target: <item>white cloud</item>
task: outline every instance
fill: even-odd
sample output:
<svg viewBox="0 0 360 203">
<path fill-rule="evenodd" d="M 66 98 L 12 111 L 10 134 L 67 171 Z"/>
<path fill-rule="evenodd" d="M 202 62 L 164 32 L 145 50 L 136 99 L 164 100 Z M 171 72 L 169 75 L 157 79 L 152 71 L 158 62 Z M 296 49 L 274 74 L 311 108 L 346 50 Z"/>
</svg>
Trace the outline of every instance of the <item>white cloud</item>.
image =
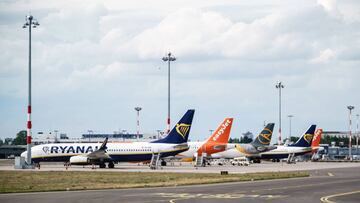
<svg viewBox="0 0 360 203">
<path fill-rule="evenodd" d="M 336 56 L 336 52 L 330 49 L 327 49 L 320 51 L 319 55 L 316 57 L 310 60 L 310 62 L 315 63 L 326 63 L 335 58 Z"/>
<path fill-rule="evenodd" d="M 342 129 L 341 118 L 322 114 L 312 115 L 317 111 L 326 112 L 331 111 L 332 115 L 341 115 L 343 106 L 349 103 L 358 103 L 360 98 L 354 92 L 359 83 L 356 76 L 360 74 L 359 69 L 359 6 L 357 1 L 313 1 L 239 2 L 206 1 L 176 1 L 174 6 L 166 1 L 157 1 L 144 3 L 119 1 L 52 1 L 48 4 L 41 1 L 32 1 L 33 15 L 37 17 L 41 25 L 33 33 L 33 63 L 34 119 L 34 129 L 62 128 L 75 137 L 90 126 L 110 132 L 120 126 L 131 130 L 135 126 L 134 105 L 144 106 L 144 131 L 149 132 L 164 127 L 166 111 L 167 69 L 161 58 L 167 51 L 172 51 L 177 58 L 172 67 L 172 97 L 173 121 L 187 108 L 197 108 L 196 124 L 192 130 L 201 137 L 226 116 L 234 116 L 238 125 L 234 129 L 233 137 L 246 130 L 258 131 L 264 120 L 277 122 L 277 94 L 274 84 L 281 79 L 286 86 L 284 90 L 284 113 L 295 114 L 299 131 L 303 131 L 311 120 L 321 123 L 324 128 Z M 13 100 L 26 101 L 27 63 L 27 32 L 21 29 L 24 14 L 28 12 L 29 1 L 0 2 L 1 17 L 8 20 L 0 20 L 0 45 L 3 51 L 0 57 L 0 109 L 18 109 Z M 10 132 L 23 127 L 20 123 L 24 112 L 7 111 L 0 118 L 0 123 L 10 117 L 14 120 L 2 131 Z M 67 115 L 72 115 L 71 122 Z"/>
</svg>

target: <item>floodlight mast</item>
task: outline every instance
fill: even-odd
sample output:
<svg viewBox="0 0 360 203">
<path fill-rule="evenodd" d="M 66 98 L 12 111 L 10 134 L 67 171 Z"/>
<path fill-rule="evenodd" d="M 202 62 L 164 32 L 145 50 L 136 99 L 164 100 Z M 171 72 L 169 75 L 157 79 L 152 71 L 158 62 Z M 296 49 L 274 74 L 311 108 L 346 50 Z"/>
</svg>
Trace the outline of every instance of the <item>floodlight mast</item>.
<svg viewBox="0 0 360 203">
<path fill-rule="evenodd" d="M 346 107 L 349 109 L 349 159 L 352 160 L 352 125 L 351 114 L 352 110 L 356 107 L 350 105 Z"/>
<path fill-rule="evenodd" d="M 137 114 L 137 141 L 139 141 L 140 127 L 140 123 L 139 119 L 140 115 L 140 111 L 143 109 L 140 107 L 135 107 L 134 109 L 136 110 Z"/>
<path fill-rule="evenodd" d="M 281 137 L 281 89 L 285 87 L 282 84 L 282 82 L 278 82 L 276 85 L 276 88 L 279 89 L 279 130 L 278 141 L 278 145 L 281 145 L 282 142 Z"/>
<path fill-rule="evenodd" d="M 31 156 L 31 130 L 32 126 L 31 119 L 31 111 L 32 113 L 31 104 L 31 32 L 32 28 L 35 28 L 40 25 L 38 22 L 33 16 L 29 15 L 30 16 L 26 16 L 26 21 L 24 25 L 23 24 L 23 28 L 29 28 L 29 50 L 28 67 L 29 71 L 28 80 L 28 102 L 27 113 L 28 117 L 27 124 L 27 139 L 26 137 L 27 145 L 27 157 L 26 161 L 27 165 L 32 165 Z"/>
<path fill-rule="evenodd" d="M 294 117 L 294 115 L 288 115 L 289 119 L 289 141 L 290 141 L 292 134 L 292 117 Z"/>
<path fill-rule="evenodd" d="M 165 63 L 167 60 L 168 64 L 168 112 L 167 125 L 167 129 L 166 131 L 168 135 L 170 132 L 170 63 L 171 61 L 175 61 L 176 59 L 177 58 L 173 57 L 171 52 L 170 52 L 166 55 L 168 56 L 163 57 L 162 59 Z"/>
</svg>

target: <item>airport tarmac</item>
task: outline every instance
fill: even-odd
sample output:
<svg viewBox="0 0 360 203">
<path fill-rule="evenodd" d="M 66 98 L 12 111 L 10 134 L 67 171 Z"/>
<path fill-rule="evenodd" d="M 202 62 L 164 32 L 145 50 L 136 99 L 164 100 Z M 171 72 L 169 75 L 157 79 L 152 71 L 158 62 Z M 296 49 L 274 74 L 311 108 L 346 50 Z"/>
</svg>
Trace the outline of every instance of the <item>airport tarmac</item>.
<svg viewBox="0 0 360 203">
<path fill-rule="evenodd" d="M 241 173 L 264 172 L 291 171 L 302 171 L 307 170 L 307 171 L 323 169 L 339 168 L 360 167 L 360 163 L 358 162 L 336 163 L 338 162 L 298 162 L 295 164 L 288 164 L 284 162 L 275 163 L 273 162 L 263 162 L 259 164 L 252 164 L 249 166 L 233 166 L 229 164 L 221 166 L 215 165 L 204 167 L 195 167 L 190 163 L 183 163 L 175 162 L 174 165 L 168 164 L 168 166 L 160 167 L 156 170 L 151 170 L 148 165 L 139 164 L 133 163 L 124 163 L 116 164 L 114 169 L 101 169 L 97 167 L 93 170 L 91 166 L 72 166 L 66 169 L 62 163 L 42 163 L 40 169 L 31 169 L 37 171 L 82 171 L 110 171 L 117 172 L 115 171 L 124 172 L 166 172 L 189 173 L 220 173 L 220 171 L 228 171 L 228 173 Z M 14 169 L 14 166 L 8 162 L 8 164 L 0 164 L 0 170 L 23 170 L 21 169 Z"/>
<path fill-rule="evenodd" d="M 169 202 L 173 203 L 190 202 L 238 202 L 242 201 L 251 202 L 274 202 L 278 203 L 287 202 L 297 203 L 312 202 L 360 202 L 360 167 L 351 167 L 347 168 L 325 169 L 311 171 L 311 176 L 306 178 L 300 178 L 262 181 L 228 183 L 172 187 L 156 188 L 123 189 L 113 190 L 79 191 L 54 192 L 34 193 L 0 194 L 0 203 L 11 202 L 43 203 L 51 201 L 53 203 L 76 202 L 84 202 L 89 203 L 96 202 Z"/>
</svg>

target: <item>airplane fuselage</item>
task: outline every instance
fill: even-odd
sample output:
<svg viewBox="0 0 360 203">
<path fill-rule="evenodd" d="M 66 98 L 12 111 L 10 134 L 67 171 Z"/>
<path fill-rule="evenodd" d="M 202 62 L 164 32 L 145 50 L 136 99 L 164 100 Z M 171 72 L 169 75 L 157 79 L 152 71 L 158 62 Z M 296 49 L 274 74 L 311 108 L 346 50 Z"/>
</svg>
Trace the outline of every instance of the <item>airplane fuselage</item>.
<svg viewBox="0 0 360 203">
<path fill-rule="evenodd" d="M 260 154 L 260 158 L 263 159 L 280 159 L 287 158 L 290 154 L 294 154 L 296 156 L 303 155 L 312 151 L 312 148 L 310 147 L 304 147 L 286 146 L 277 146 L 277 148 L 273 150 L 261 153 Z"/>
<path fill-rule="evenodd" d="M 112 162 L 136 162 L 147 161 L 151 160 L 153 153 L 161 153 L 161 157 L 173 156 L 188 149 L 188 145 L 186 143 L 182 144 L 153 143 L 145 142 L 135 142 L 133 143 L 108 143 L 107 145 L 106 154 L 110 156 Z M 45 144 L 32 147 L 32 161 L 36 163 L 43 162 L 50 162 L 55 161 L 68 162 L 71 157 L 79 155 L 85 155 L 95 151 L 99 149 L 102 143 L 73 143 L 69 144 L 57 143 L 55 144 Z M 26 152 L 21 155 L 26 157 Z"/>
</svg>

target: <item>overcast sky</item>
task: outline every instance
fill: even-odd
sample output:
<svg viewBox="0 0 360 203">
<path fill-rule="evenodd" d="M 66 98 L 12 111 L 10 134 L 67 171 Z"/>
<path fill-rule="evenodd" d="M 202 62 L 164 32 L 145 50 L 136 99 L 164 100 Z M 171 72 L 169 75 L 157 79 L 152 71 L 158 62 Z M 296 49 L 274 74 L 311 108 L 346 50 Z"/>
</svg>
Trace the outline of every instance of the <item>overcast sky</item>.
<svg viewBox="0 0 360 203">
<path fill-rule="evenodd" d="M 26 122 L 28 58 L 28 31 L 21 28 L 29 12 L 39 21 L 40 27 L 33 29 L 32 67 L 33 83 L 32 107 L 33 133 L 57 130 L 67 133 L 71 137 L 79 137 L 90 129 L 99 133 L 111 133 L 120 129 L 136 133 L 136 114 L 134 107 L 141 106 L 141 132 L 152 133 L 166 128 L 167 106 L 167 65 L 160 59 L 170 50 L 177 58 L 171 68 L 171 114 L 173 125 L 190 107 L 196 110 L 190 136 L 191 140 L 203 140 L 209 135 L 209 129 L 215 129 L 225 117 L 235 117 L 231 137 L 238 137 L 247 130 L 256 134 L 262 129 L 264 122 L 276 122 L 273 142 L 278 136 L 278 92 L 274 85 L 281 80 L 285 87 L 282 93 L 282 121 L 283 137 L 289 135 L 289 120 L 287 115 L 292 114 L 292 134 L 299 136 L 313 122 L 325 130 L 348 130 L 348 114 L 347 105 L 355 105 L 354 115 L 359 113 L 360 105 L 360 2 L 356 0 L 316 0 L 271 1 L 267 0 L 247 1 L 184 0 L 174 1 L 73 1 L 25 1 L 2 0 L 0 6 L 0 138 L 14 137 L 19 130 L 26 129 Z"/>
</svg>

